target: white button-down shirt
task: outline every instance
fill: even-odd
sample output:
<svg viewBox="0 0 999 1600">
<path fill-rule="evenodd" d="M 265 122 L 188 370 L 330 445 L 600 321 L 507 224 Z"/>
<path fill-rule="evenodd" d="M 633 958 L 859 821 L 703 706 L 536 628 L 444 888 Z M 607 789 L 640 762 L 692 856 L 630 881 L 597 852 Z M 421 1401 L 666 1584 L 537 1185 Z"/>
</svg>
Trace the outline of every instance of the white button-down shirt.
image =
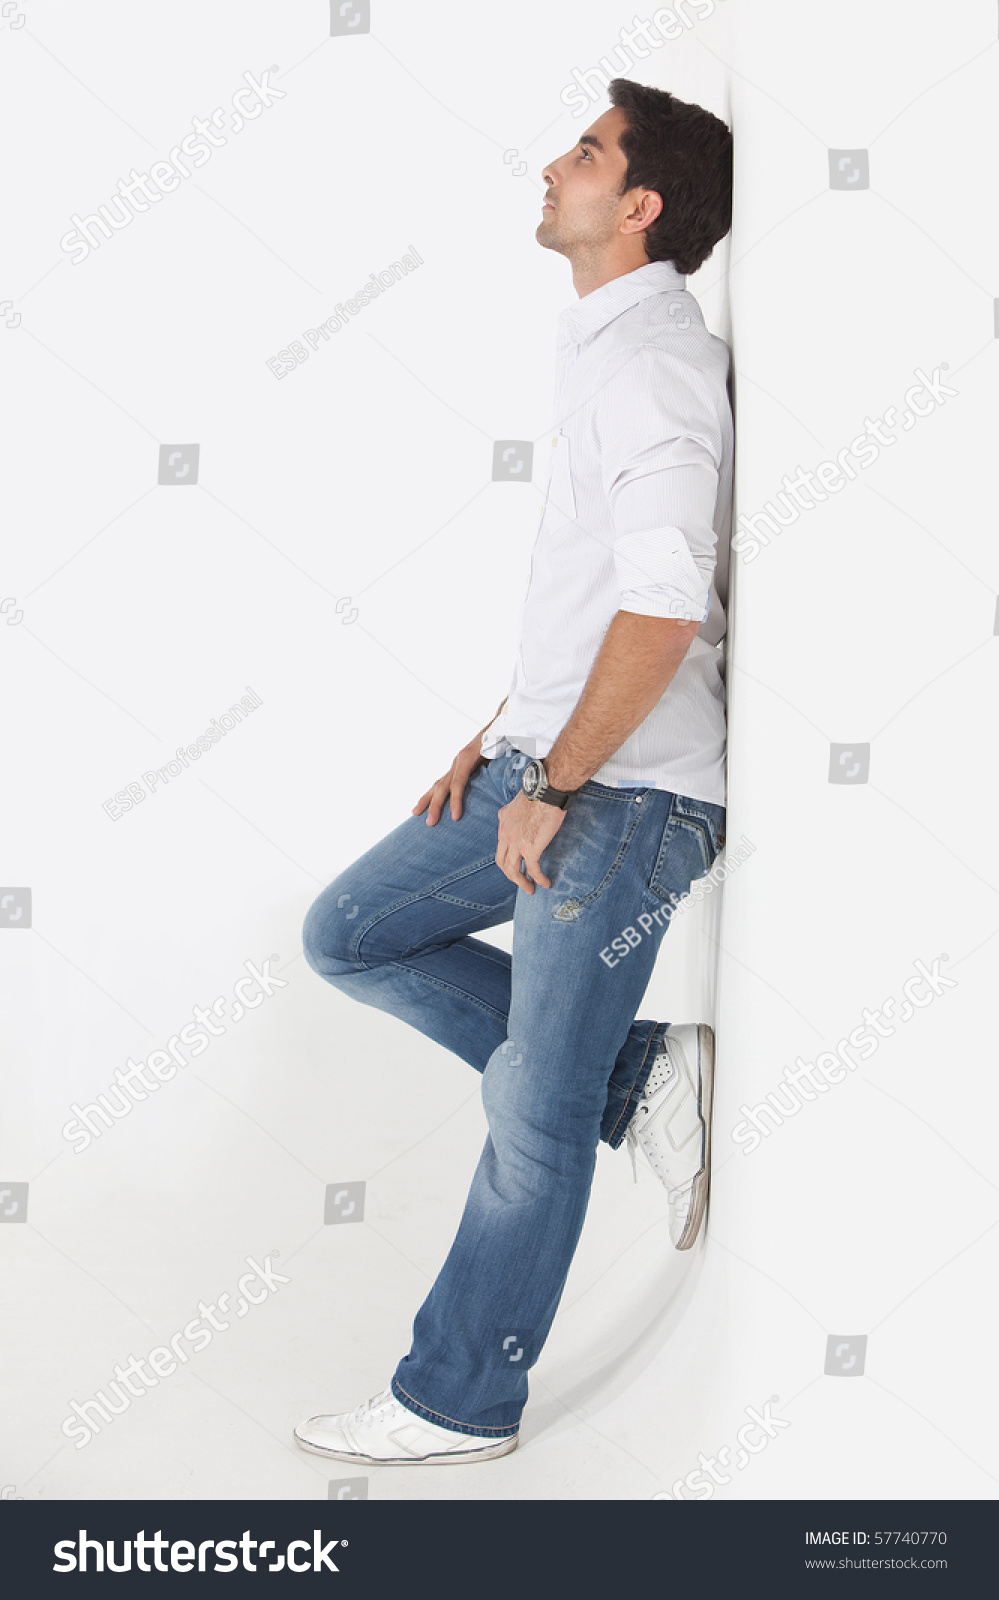
<svg viewBox="0 0 999 1600">
<path fill-rule="evenodd" d="M 702 622 L 675 676 L 650 714 L 592 777 L 607 785 L 646 785 L 721 804 L 725 804 L 725 721 L 724 649 L 731 512 L 733 432 L 728 392 L 729 346 L 706 330 L 699 306 L 670 262 L 651 262 L 588 293 L 559 316 L 555 408 L 547 489 L 520 621 L 520 642 L 505 709 L 482 737 L 482 755 L 491 758 L 514 747 L 544 757 L 579 701 L 608 625 L 617 611 Z"/>
</svg>

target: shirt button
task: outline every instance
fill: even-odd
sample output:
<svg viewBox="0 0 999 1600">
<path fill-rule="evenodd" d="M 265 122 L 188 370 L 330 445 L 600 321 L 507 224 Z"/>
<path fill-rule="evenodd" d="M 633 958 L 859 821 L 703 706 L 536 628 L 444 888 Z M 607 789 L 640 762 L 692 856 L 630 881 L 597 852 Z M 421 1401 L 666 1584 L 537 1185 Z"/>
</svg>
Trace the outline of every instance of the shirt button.
<svg viewBox="0 0 999 1600">
<path fill-rule="evenodd" d="M 635 797 L 635 804 L 641 804 L 643 797 L 640 795 Z"/>
</svg>

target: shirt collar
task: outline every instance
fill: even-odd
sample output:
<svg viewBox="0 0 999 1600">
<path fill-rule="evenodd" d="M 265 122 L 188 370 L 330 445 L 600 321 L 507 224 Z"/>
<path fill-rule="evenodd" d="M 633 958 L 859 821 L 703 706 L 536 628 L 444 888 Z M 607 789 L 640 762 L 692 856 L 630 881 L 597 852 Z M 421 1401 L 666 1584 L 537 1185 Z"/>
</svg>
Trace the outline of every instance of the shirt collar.
<svg viewBox="0 0 999 1600">
<path fill-rule="evenodd" d="M 684 290 L 687 278 L 678 272 L 670 261 L 651 261 L 630 272 L 613 279 L 582 297 L 558 316 L 558 342 L 581 342 L 597 332 L 618 316 L 652 294 Z"/>
</svg>

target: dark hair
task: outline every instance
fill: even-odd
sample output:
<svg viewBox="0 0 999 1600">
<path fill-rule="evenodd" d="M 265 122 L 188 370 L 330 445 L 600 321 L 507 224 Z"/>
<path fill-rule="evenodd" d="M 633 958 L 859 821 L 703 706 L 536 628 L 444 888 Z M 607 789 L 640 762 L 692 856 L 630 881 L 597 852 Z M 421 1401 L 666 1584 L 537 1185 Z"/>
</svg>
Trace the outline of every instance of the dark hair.
<svg viewBox="0 0 999 1600">
<path fill-rule="evenodd" d="M 726 124 L 701 106 L 680 100 L 668 92 L 617 77 L 608 85 L 611 103 L 622 110 L 628 122 L 618 141 L 628 163 L 621 194 L 633 188 L 650 188 L 662 197 L 663 211 L 644 232 L 643 239 L 648 260 L 671 260 L 680 274 L 689 275 L 696 271 L 731 227 L 732 201 L 732 135 Z"/>
</svg>

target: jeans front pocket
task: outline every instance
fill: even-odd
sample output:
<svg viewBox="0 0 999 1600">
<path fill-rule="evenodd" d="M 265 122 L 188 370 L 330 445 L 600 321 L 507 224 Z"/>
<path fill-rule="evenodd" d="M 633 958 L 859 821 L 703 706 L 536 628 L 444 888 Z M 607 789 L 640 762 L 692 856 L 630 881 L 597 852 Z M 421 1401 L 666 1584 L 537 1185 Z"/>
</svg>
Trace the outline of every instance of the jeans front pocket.
<svg viewBox="0 0 999 1600">
<path fill-rule="evenodd" d="M 550 893 L 558 900 L 552 915 L 556 921 L 576 921 L 580 913 L 595 904 L 614 880 L 624 864 L 642 819 L 643 809 L 635 797 L 648 791 L 634 789 L 617 789 L 588 780 L 570 803 L 564 822 L 541 854 L 540 864 L 551 881 Z"/>
<path fill-rule="evenodd" d="M 674 794 L 649 884 L 650 892 L 673 907 L 688 893 L 692 883 L 709 872 L 724 842 L 725 808 L 716 804 Z"/>
</svg>

